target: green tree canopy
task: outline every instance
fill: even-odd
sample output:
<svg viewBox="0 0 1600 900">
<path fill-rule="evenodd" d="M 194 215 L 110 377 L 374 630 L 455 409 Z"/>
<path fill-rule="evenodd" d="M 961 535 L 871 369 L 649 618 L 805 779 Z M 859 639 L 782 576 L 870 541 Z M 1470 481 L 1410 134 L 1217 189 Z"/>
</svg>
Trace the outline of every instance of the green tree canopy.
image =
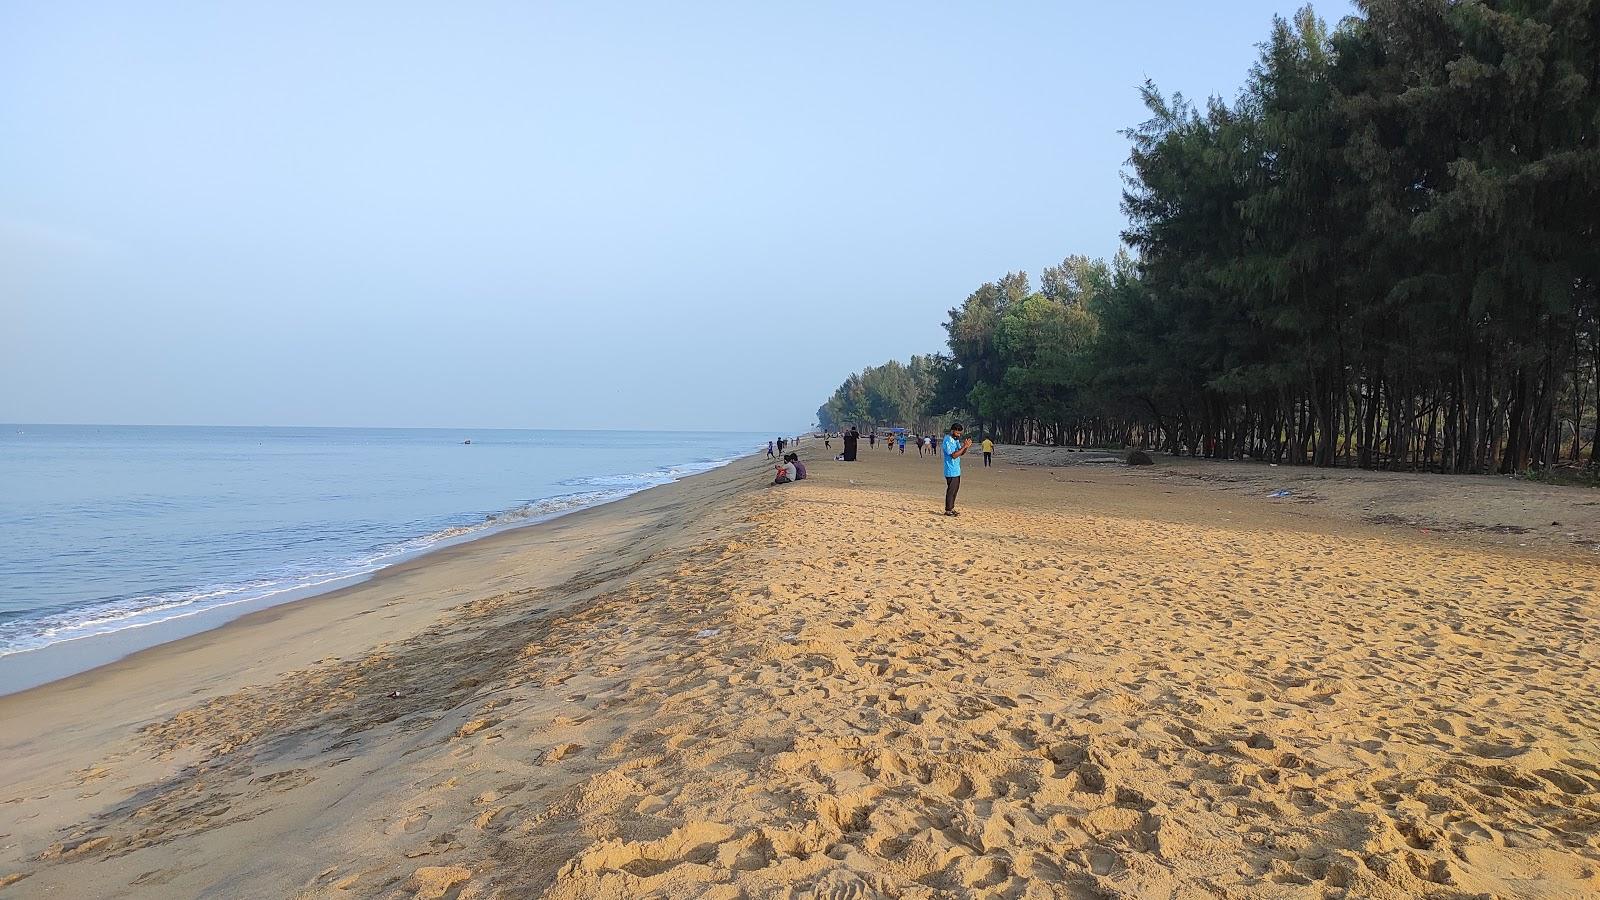
<svg viewBox="0 0 1600 900">
<path fill-rule="evenodd" d="M 1331 29 L 1308 8 L 1274 21 L 1239 97 L 1196 105 L 1147 83 L 1141 90 L 1150 118 L 1129 130 L 1124 240 L 1132 252 L 1107 262 L 1072 255 L 1042 271 L 1037 291 L 1022 271 L 982 284 L 946 314 L 947 354 L 870 368 L 846 381 L 823 408 L 822 422 L 906 422 L 955 409 L 1006 440 L 1139 445 L 1191 453 L 1305 463 L 1509 472 L 1597 454 L 1593 440 L 1600 346 L 1600 0 L 1361 0 L 1358 13 Z"/>
</svg>

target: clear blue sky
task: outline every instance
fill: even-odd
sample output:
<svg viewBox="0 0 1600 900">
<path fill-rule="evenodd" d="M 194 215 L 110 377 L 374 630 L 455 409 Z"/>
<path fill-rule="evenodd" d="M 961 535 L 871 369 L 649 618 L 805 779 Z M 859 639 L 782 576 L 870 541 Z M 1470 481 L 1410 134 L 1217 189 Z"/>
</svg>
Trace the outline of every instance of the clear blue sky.
<svg viewBox="0 0 1600 900">
<path fill-rule="evenodd" d="M 1145 77 L 1195 98 L 1236 93 L 1274 14 L 1293 12 L 1290 0 L 1135 0 L 1119 3 L 313 3 L 191 4 L 0 1 L 0 421 L 324 425 L 801 428 L 842 377 L 866 364 L 942 348 L 944 312 L 980 283 L 1013 269 L 1036 271 L 1070 253 L 1110 256 L 1118 247 L 1122 129 L 1145 118 L 1135 90 Z M 1316 7 L 1333 20 L 1350 11 L 1343 0 Z"/>
</svg>

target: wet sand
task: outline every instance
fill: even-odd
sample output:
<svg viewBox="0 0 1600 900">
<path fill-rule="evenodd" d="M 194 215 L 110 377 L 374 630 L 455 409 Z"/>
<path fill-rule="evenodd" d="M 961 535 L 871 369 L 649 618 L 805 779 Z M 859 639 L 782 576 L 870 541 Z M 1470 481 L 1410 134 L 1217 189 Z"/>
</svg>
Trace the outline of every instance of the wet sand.
<svg viewBox="0 0 1600 900">
<path fill-rule="evenodd" d="M 967 463 L 959 520 L 938 515 L 943 486 L 936 463 L 875 449 L 842 464 L 809 449 L 812 480 L 769 489 L 764 461 L 745 461 L 604 507 L 430 555 L 338 594 L 277 608 L 71 679 L 0 700 L 0 896 L 480 897 L 1578 897 L 1600 893 L 1600 565 L 1576 535 L 1594 492 L 1553 489 L 1524 499 L 1569 531 L 1491 530 L 1507 514 L 1503 480 L 1376 476 L 1318 483 L 1314 500 L 1271 499 L 1224 464 L 1044 467 Z M 1437 529 L 1383 505 L 1410 492 L 1427 494 L 1430 521 L 1485 526 Z"/>
</svg>

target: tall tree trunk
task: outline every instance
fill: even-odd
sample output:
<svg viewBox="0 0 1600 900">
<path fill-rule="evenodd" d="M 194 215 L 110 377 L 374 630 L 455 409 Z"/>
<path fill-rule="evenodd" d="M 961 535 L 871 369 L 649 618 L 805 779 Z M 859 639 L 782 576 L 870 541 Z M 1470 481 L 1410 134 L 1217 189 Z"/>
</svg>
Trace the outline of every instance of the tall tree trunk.
<svg viewBox="0 0 1600 900">
<path fill-rule="evenodd" d="M 1512 392 L 1506 404 L 1507 413 L 1506 439 L 1498 470 L 1500 474 L 1510 474 L 1524 470 L 1528 465 L 1530 432 L 1528 418 L 1528 382 L 1526 370 L 1519 367 L 1513 382 Z M 1497 423 L 1500 418 L 1498 413 L 1495 417 Z"/>
<path fill-rule="evenodd" d="M 1380 376 L 1373 376 L 1370 381 L 1370 395 L 1365 397 L 1366 406 L 1361 438 L 1358 448 L 1358 465 L 1362 468 L 1374 468 L 1374 463 L 1376 434 L 1379 403 L 1382 389 L 1382 381 Z"/>
</svg>

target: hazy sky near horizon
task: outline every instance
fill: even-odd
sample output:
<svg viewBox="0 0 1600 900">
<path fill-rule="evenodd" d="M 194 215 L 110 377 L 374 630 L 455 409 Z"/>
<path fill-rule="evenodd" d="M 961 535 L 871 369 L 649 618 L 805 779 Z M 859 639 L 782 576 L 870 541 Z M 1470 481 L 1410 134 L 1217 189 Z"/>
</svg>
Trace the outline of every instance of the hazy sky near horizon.
<svg viewBox="0 0 1600 900">
<path fill-rule="evenodd" d="M 150 4 L 0 1 L 0 422 L 40 422 L 752 429 L 800 430 L 839 381 L 864 365 L 942 349 L 944 312 L 982 282 L 1019 268 L 1033 273 L 1073 252 L 1106 257 L 1119 247 L 1123 129 L 1145 119 L 1136 88 L 1146 77 L 1193 98 L 1237 92 L 1275 13 L 1291 14 L 1295 0 L 859 4 L 381 3 Z M 1316 4 L 1331 21 L 1351 11 L 1343 0 Z"/>
</svg>

